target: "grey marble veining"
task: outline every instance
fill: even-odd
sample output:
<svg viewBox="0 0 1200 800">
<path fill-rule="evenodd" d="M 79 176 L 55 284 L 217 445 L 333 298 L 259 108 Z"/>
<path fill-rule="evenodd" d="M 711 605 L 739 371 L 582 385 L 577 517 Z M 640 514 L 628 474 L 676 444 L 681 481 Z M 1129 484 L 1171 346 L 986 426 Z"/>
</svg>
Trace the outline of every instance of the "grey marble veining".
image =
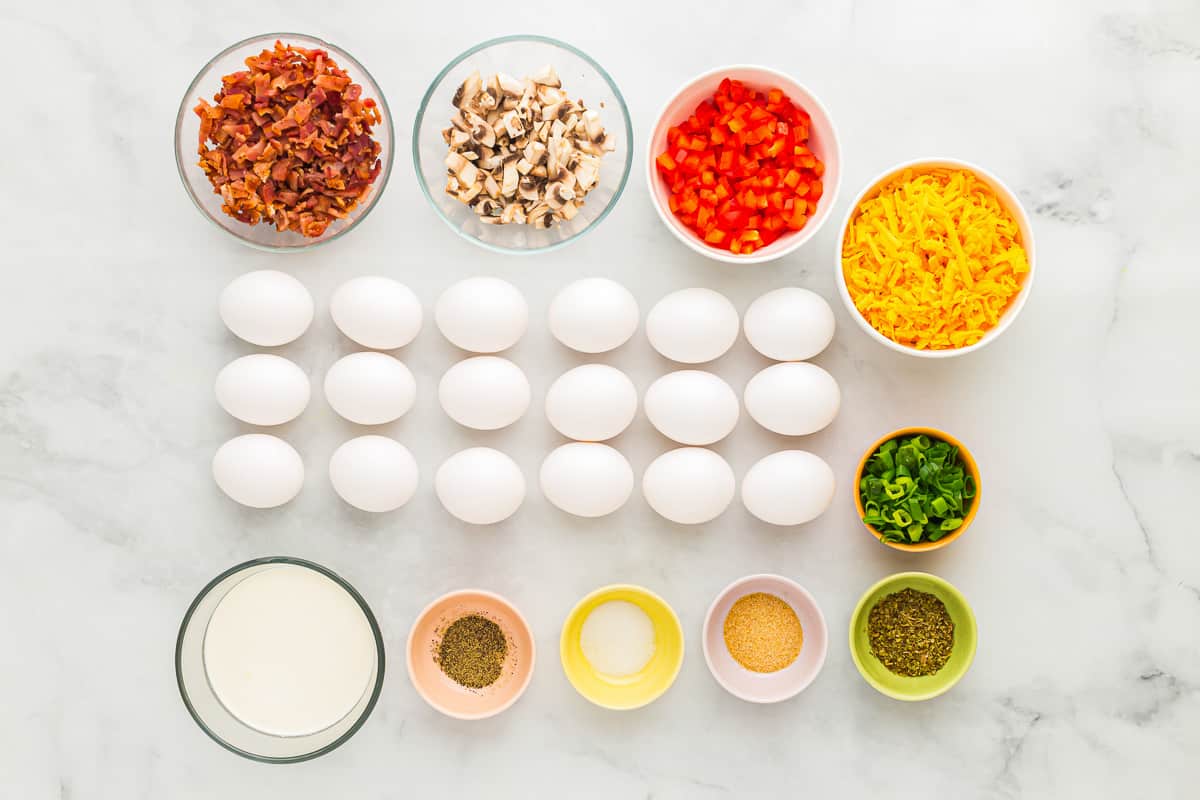
<svg viewBox="0 0 1200 800">
<path fill-rule="evenodd" d="M 1200 183 L 1200 8 L 1192 1 L 847 2 L 522 4 L 418 14 L 398 3 L 3 3 L 0 12 L 7 52 L 0 208 L 4 288 L 0 321 L 0 687 L 0 795 L 16 798 L 465 797 L 1194 797 L 1200 777 L 1200 554 L 1192 513 L 1200 483 L 1200 380 L 1196 368 L 1196 188 Z M 830 461 L 841 483 L 833 509 L 800 530 L 769 529 L 739 507 L 697 530 L 665 524 L 638 497 L 605 521 L 568 519 L 533 492 L 512 521 L 484 530 L 454 523 L 432 496 L 431 473 L 447 454 L 479 442 L 510 452 L 530 480 L 555 441 L 539 401 L 555 376 L 583 360 L 555 344 L 544 327 L 547 301 L 569 279 L 597 273 L 625 282 L 646 309 L 666 291 L 699 284 L 726 292 L 740 309 L 768 288 L 804 284 L 834 301 L 840 331 L 819 361 L 841 381 L 845 405 L 835 425 L 801 443 Z M 428 306 L 449 282 L 474 274 L 499 274 L 525 291 L 532 310 L 531 331 L 512 353 L 533 382 L 534 408 L 512 429 L 485 434 L 460 430 L 437 409 L 435 382 L 457 355 L 429 324 L 402 356 L 418 377 L 417 407 L 386 431 L 411 447 L 423 469 L 419 495 L 401 512 L 376 517 L 352 511 L 333 495 L 324 472 L 333 448 L 357 432 L 319 398 L 283 433 L 306 457 L 308 483 L 295 502 L 274 512 L 238 508 L 217 491 L 208 472 L 214 448 L 243 429 L 215 406 L 210 384 L 222 364 L 253 349 L 225 332 L 214 309 L 219 290 L 237 273 L 267 267 L 291 270 L 318 299 L 318 321 L 300 341 L 279 350 L 317 378 L 349 346 L 326 315 L 330 291 L 347 277 L 378 272 L 405 280 Z M 638 136 L 634 175 L 617 209 L 596 231 L 561 253 L 526 259 L 491 256 L 454 237 L 425 205 L 406 154 L 413 111 L 435 72 L 462 48 L 501 32 L 560 35 L 596 57 L 623 87 Z M 200 219 L 181 189 L 170 152 L 173 116 L 187 81 L 216 50 L 245 35 L 278 28 L 311 32 L 343 45 L 372 70 L 387 94 L 398 130 L 396 169 L 377 210 L 348 238 L 312 253 L 285 258 L 246 250 Z M 231 563 L 279 552 L 325 562 L 360 587 L 383 624 L 390 666 L 380 705 L 350 744 L 318 761 L 280 769 L 244 762 L 206 740 L 179 703 L 170 659 L 180 616 L 200 586 Z M 968 359 L 929 364 L 884 351 L 856 330 L 833 293 L 835 223 L 859 187 L 890 164 L 924 154 L 981 162 L 1005 178 L 1033 212 L 1040 261 L 1036 289 L 1019 322 L 996 344 Z M 675 85 L 720 63 L 759 62 L 790 71 L 824 98 L 843 137 L 844 180 L 835 218 L 808 246 L 780 263 L 738 270 L 699 258 L 676 243 L 653 214 L 638 166 L 652 118 Z M 509 595 L 532 621 L 542 656 L 530 692 L 504 716 L 471 725 L 442 718 L 415 695 L 404 672 L 402 645 L 416 611 L 438 593 L 473 584 Z M 974 667 L 957 689 L 933 702 L 905 706 L 878 695 L 857 676 L 845 645 L 845 624 L 858 595 L 880 576 L 905 569 L 928 569 L 956 583 L 974 605 L 982 637 Z M 860 451 L 883 431 L 921 421 L 947 429 L 971 444 L 983 471 L 985 501 L 973 530 L 947 550 L 911 558 L 875 547 L 855 519 L 847 483 Z M 831 649 L 823 674 L 802 696 L 776 707 L 752 707 L 724 693 L 709 676 L 696 642 L 703 613 L 717 591 L 735 577 L 769 569 L 793 576 L 813 592 L 831 624 Z M 557 629 L 578 596 L 616 579 L 647 584 L 675 605 L 689 635 L 688 657 L 676 686 L 654 706 L 622 716 L 593 708 L 573 692 L 557 665 Z M 744 420 L 720 449 L 740 477 L 757 458 L 789 444 Z M 606 361 L 628 371 L 642 391 L 666 367 L 640 335 Z M 668 445 L 642 417 L 617 442 L 638 473 Z M 766 363 L 742 341 L 714 369 L 738 388 Z"/>
</svg>

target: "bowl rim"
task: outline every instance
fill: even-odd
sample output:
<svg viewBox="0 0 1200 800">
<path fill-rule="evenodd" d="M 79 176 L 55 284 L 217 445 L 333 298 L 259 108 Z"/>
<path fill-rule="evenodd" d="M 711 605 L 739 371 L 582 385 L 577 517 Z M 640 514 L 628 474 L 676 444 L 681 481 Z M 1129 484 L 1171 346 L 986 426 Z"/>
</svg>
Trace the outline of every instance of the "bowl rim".
<svg viewBox="0 0 1200 800">
<path fill-rule="evenodd" d="M 829 635 L 827 621 L 814 596 L 804 587 L 790 578 L 776 573 L 755 573 L 736 579 L 720 590 L 709 606 L 701 628 L 701 642 L 704 658 L 710 672 L 719 685 L 735 697 L 748 702 L 760 704 L 771 704 L 788 700 L 801 693 L 813 683 L 823 670 L 828 652 Z M 824 633 L 824 641 L 816 668 L 805 680 L 795 682 L 786 693 L 773 697 L 756 696 L 741 692 L 728 683 L 716 667 L 708 642 L 708 632 L 716 621 L 714 615 L 721 602 L 747 584 L 756 581 L 780 584 L 805 597 L 815 612 L 821 629 Z"/>
<path fill-rule="evenodd" d="M 863 592 L 850 616 L 848 631 L 848 640 L 851 657 L 858 671 L 866 683 L 883 695 L 905 702 L 918 702 L 938 697 L 953 688 L 970 670 L 977 650 L 978 640 L 978 625 L 973 609 L 961 591 L 947 580 L 931 573 L 920 571 L 906 571 L 891 574 L 874 583 Z M 909 693 L 899 692 L 881 684 L 868 674 L 862 661 L 863 657 L 856 646 L 855 631 L 857 622 L 861 617 L 868 599 L 879 590 L 887 586 L 903 582 L 917 577 L 929 581 L 956 599 L 966 611 L 969 627 L 973 633 L 967 658 L 959 674 L 938 687 L 924 693 Z"/>
<path fill-rule="evenodd" d="M 961 536 L 973 522 L 980 506 L 982 491 L 981 475 L 976 460 L 968 448 L 957 438 L 937 428 L 917 425 L 899 428 L 881 437 L 865 450 L 857 465 L 853 482 L 851 487 L 859 520 L 862 524 L 881 544 L 902 552 L 928 552 L 946 547 Z M 880 532 L 871 525 L 863 521 L 864 511 L 859 486 L 866 463 L 876 450 L 888 441 L 904 436 L 921 434 L 944 441 L 956 447 L 976 486 L 976 494 L 972 501 L 971 507 L 959 528 L 935 541 L 910 544 L 884 541 Z"/>
<path fill-rule="evenodd" d="M 482 720 L 498 715 L 516 703 L 530 685 L 536 665 L 536 640 L 528 621 L 515 605 L 505 597 L 492 591 L 476 588 L 465 588 L 444 593 L 426 604 L 415 617 L 405 642 L 406 664 L 409 680 L 417 693 L 430 707 L 451 718 L 468 721 Z M 528 637 L 530 642 L 530 651 L 527 668 L 520 684 L 512 697 L 496 707 L 481 712 L 471 713 L 457 712 L 435 701 L 415 679 L 415 639 L 418 627 L 437 606 L 449 600 L 480 597 L 486 598 L 504 607 L 509 611 Z"/>
<path fill-rule="evenodd" d="M 389 105 L 380 84 L 361 62 L 345 49 L 314 35 L 291 31 L 278 31 L 253 35 L 228 45 L 206 61 L 190 82 L 179 104 L 174 129 L 174 157 L 178 175 L 187 195 L 201 215 L 213 225 L 240 243 L 256 250 L 275 253 L 291 253 L 307 251 L 338 239 L 356 228 L 373 210 L 388 183 L 395 158 L 395 132 Z M 188 181 L 186 167 L 180 154 L 183 124 L 191 110 L 201 80 L 217 61 L 237 50 L 257 42 L 264 42 L 277 39 L 283 41 L 290 39 L 301 39 L 338 53 L 339 61 L 345 60 L 374 86 L 378 95 L 376 99 L 390 144 L 384 156 L 381 172 L 371 189 L 374 197 L 350 223 L 331 236 L 314 238 L 296 246 L 281 246 L 252 241 L 225 227 L 205 209 Z"/>
<path fill-rule="evenodd" d="M 460 53 L 448 62 L 435 76 L 423 94 L 414 117 L 411 139 L 411 149 L 415 178 L 428 204 L 442 221 L 458 236 L 488 251 L 508 255 L 532 255 L 551 252 L 576 241 L 603 222 L 615 208 L 627 185 L 634 158 L 632 117 L 626 100 L 612 76 L 594 59 L 583 51 L 568 43 L 553 37 L 537 34 L 510 34 L 485 40 Z M 622 175 L 609 203 L 593 221 L 567 238 L 534 248 L 510 248 L 483 241 L 461 230 L 439 207 L 423 177 L 420 155 L 420 129 L 436 87 L 454 69 L 469 57 L 488 48 L 511 42 L 533 42 L 553 46 L 567 51 L 589 64 L 609 86 L 616 100 L 624 125 L 625 139 L 629 153 Z"/>
<path fill-rule="evenodd" d="M 177 686 L 182 701 L 189 714 L 204 733 L 223 748 L 252 761 L 271 764 L 297 763 L 313 759 L 337 749 L 357 733 L 373 712 L 382 690 L 386 664 L 385 648 L 380 628 L 370 607 L 354 586 L 332 570 L 318 563 L 302 558 L 287 556 L 268 556 L 248 560 L 230 567 L 209 581 L 194 598 L 184 614 L 177 635 L 174 660 Z M 375 643 L 377 659 L 376 672 L 370 697 L 359 716 L 351 726 L 335 740 L 313 751 L 293 756 L 278 757 L 264 756 L 242 749 L 223 739 L 205 723 L 193 705 L 184 684 L 182 664 L 182 654 L 184 637 L 196 609 L 215 587 L 230 576 L 247 569 L 266 564 L 284 564 L 305 567 L 321 574 L 330 579 L 350 595 L 365 615 Z"/>
<path fill-rule="evenodd" d="M 648 588 L 639 585 L 626 583 L 615 583 L 602 586 L 588 593 L 575 603 L 564 619 L 559 638 L 560 665 L 569 682 L 579 695 L 595 705 L 609 710 L 624 711 L 634 710 L 647 706 L 661 697 L 673 686 L 681 670 L 686 651 L 686 638 L 682 625 L 674 608 L 662 597 Z M 567 667 L 567 653 L 569 642 L 567 634 L 573 620 L 579 616 L 583 607 L 599 597 L 618 592 L 629 592 L 645 597 L 658 604 L 665 610 L 672 624 L 672 629 L 678 637 L 680 645 L 678 657 L 674 661 L 672 672 L 661 688 L 634 704 L 615 704 L 603 702 L 587 693 L 577 684 L 571 671 Z"/>
<path fill-rule="evenodd" d="M 981 349 L 1000 337 L 1011 325 L 1024 307 L 1032 290 L 1036 271 L 1036 247 L 1032 220 L 1017 194 L 993 172 L 972 162 L 952 157 L 928 156 L 899 162 L 873 177 L 854 198 L 845 212 L 839 229 L 834 257 L 835 281 L 839 295 L 849 314 L 858 326 L 877 342 L 894 351 L 918 358 L 935 359 L 954 358 Z M 872 327 L 857 309 L 846 285 L 842 257 L 846 230 L 859 206 L 866 197 L 883 183 L 903 170 L 921 168 L 948 167 L 970 171 L 988 183 L 1007 210 L 1012 214 L 1020 229 L 1029 233 L 1028 240 L 1022 243 L 1030 267 L 1019 292 L 1004 311 L 997 324 L 984 333 L 980 341 L 965 347 L 940 350 L 921 350 L 893 341 Z M 1011 198 L 1011 204 L 1001 194 Z"/>
<path fill-rule="evenodd" d="M 762 264 L 787 256 L 814 238 L 833 213 L 842 183 L 841 166 L 841 140 L 833 117 L 822 100 L 809 86 L 783 71 L 758 64 L 734 63 L 706 71 L 688 80 L 677 87 L 660 107 L 646 141 L 646 180 L 651 202 L 660 219 L 676 238 L 694 251 L 714 260 L 732 264 Z M 814 223 L 795 233 L 791 241 L 777 251 L 763 255 L 761 250 L 748 255 L 735 254 L 706 245 L 689 230 L 685 230 L 661 204 L 655 191 L 658 178 L 656 164 L 657 154 L 653 145 L 657 132 L 666 118 L 667 111 L 680 95 L 697 84 L 722 76 L 733 70 L 751 71 L 781 79 L 801 88 L 812 100 L 815 107 L 828 122 L 832 133 L 833 160 L 838 164 L 837 180 L 827 196 L 829 200 L 824 213 L 816 218 Z"/>
</svg>

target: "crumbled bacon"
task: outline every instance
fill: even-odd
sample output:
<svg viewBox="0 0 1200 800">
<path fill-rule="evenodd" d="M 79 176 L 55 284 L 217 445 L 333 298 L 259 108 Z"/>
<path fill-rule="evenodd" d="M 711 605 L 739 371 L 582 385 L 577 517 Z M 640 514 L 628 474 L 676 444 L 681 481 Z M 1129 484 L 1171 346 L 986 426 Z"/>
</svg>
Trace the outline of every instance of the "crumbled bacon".
<svg viewBox="0 0 1200 800">
<path fill-rule="evenodd" d="M 382 122 L 376 101 L 362 98 L 362 89 L 322 50 L 297 47 L 276 42 L 274 48 L 244 60 L 248 69 L 227 75 L 212 104 L 202 99 L 194 109 L 199 118 L 199 163 L 222 198 L 224 212 L 251 226 L 263 222 L 310 237 L 320 237 L 333 220 L 343 218 L 365 197 L 381 170 L 381 145 L 371 137 L 372 125 Z"/>
</svg>

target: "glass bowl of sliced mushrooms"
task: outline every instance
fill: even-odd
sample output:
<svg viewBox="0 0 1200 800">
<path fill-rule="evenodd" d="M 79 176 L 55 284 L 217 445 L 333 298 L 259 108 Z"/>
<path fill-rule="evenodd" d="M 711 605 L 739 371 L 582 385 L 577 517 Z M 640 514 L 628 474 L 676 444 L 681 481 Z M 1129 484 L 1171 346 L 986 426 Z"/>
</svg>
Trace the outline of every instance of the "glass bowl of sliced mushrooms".
<svg viewBox="0 0 1200 800">
<path fill-rule="evenodd" d="M 596 61 L 570 45 L 545 36 L 516 35 L 489 40 L 467 50 L 442 69 L 424 95 L 414 123 L 412 148 L 418 181 L 436 213 L 457 233 L 485 248 L 506 253 L 531 253 L 549 251 L 575 240 L 607 217 L 626 185 L 632 161 L 632 128 L 626 103 L 614 81 Z"/>
</svg>

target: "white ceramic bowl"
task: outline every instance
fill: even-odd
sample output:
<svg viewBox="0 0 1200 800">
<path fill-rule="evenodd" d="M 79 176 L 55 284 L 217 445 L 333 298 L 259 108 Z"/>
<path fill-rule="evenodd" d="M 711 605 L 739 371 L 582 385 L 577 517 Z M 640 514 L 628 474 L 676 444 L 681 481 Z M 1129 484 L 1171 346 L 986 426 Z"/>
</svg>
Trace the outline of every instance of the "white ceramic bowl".
<svg viewBox="0 0 1200 800">
<path fill-rule="evenodd" d="M 956 357 L 980 349 L 998 338 L 1013 322 L 1023 307 L 1031 291 L 1035 270 L 1035 244 L 1029 216 L 1016 196 L 1003 181 L 987 170 L 969 162 L 946 158 L 922 158 L 895 165 L 874 178 L 854 199 L 847 210 L 840 227 L 835 254 L 835 279 L 839 294 L 851 317 L 868 336 L 892 350 L 916 357 L 937 359 Z M 1017 222 L 1030 269 L 1023 282 L 1019 293 L 1014 297 L 996 325 L 987 331 L 977 343 L 964 347 L 942 350 L 922 350 L 893 341 L 872 327 L 857 309 L 849 293 L 842 266 L 842 255 L 846 230 L 860 203 L 885 183 L 907 169 L 926 170 L 936 168 L 960 169 L 970 171 L 987 184 Z"/>
<path fill-rule="evenodd" d="M 674 93 L 660 112 L 650 136 L 646 156 L 646 177 L 653 204 L 666 227 L 685 245 L 704 256 L 727 263 L 754 264 L 771 261 L 792 252 L 814 237 L 829 216 L 836 201 L 840 183 L 840 149 L 832 118 L 815 94 L 787 74 L 765 67 L 753 65 L 731 65 L 712 70 L 691 80 Z M 786 233 L 773 243 L 747 255 L 739 255 L 707 244 L 693 231 L 682 224 L 670 210 L 668 187 L 658 174 L 655 162 L 658 155 L 666 149 L 667 129 L 686 120 L 702 100 L 711 98 L 724 78 L 736 79 L 755 89 L 779 88 L 811 117 L 810 150 L 825 163 L 824 190 L 817 204 L 817 210 L 801 230 Z"/>
</svg>

